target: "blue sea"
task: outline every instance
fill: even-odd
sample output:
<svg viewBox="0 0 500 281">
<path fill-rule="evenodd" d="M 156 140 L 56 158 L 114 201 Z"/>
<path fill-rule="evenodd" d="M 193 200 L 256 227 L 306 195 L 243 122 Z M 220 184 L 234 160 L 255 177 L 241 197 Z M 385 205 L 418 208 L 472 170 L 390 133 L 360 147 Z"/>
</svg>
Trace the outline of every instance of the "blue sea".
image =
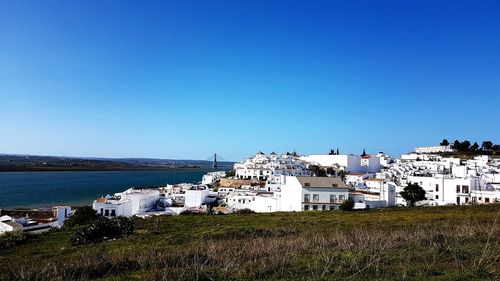
<svg viewBox="0 0 500 281">
<path fill-rule="evenodd" d="M 106 171 L 50 172 L 0 172 L 0 208 L 33 207 L 48 207 L 60 204 L 76 206 L 89 205 L 98 197 L 123 191 L 131 187 L 162 186 L 169 184 L 186 182 L 193 183 L 200 182 L 204 174 L 210 170 L 199 169 L 195 170 L 155 171 Z"/>
</svg>

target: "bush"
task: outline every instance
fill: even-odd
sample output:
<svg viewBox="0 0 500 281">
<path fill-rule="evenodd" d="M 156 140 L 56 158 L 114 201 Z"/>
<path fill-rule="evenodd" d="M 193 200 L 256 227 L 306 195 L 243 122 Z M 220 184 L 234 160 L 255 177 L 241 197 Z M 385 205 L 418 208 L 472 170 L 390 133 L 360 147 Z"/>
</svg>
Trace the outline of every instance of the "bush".
<svg viewBox="0 0 500 281">
<path fill-rule="evenodd" d="M 185 210 L 181 212 L 180 211 L 179 215 L 205 215 L 208 213 L 200 211 Z"/>
<path fill-rule="evenodd" d="M 110 239 L 121 238 L 129 235 L 133 233 L 133 222 L 131 219 L 124 217 L 120 217 L 109 219 L 105 217 L 100 217 L 94 221 L 88 226 L 77 231 L 70 241 L 72 245 L 80 245 L 92 243 L 98 243 L 106 239 Z"/>
<path fill-rule="evenodd" d="M 256 213 L 256 212 L 250 209 L 246 208 L 245 209 L 241 209 L 234 212 L 234 214 L 252 214 Z"/>
<path fill-rule="evenodd" d="M 64 223 L 65 226 L 70 227 L 78 225 L 87 225 L 91 223 L 97 219 L 98 217 L 96 210 L 95 210 L 90 206 L 83 206 L 75 211 L 73 215 L 67 219 Z"/>
<path fill-rule="evenodd" d="M 341 210 L 348 211 L 352 211 L 354 207 L 355 203 L 352 199 L 349 199 L 345 201 L 340 205 L 339 209 L 340 208 Z"/>
<path fill-rule="evenodd" d="M 21 232 L 8 232 L 0 236 L 0 249 L 6 249 L 16 245 L 21 244 L 29 240 L 30 237 L 29 234 Z"/>
</svg>

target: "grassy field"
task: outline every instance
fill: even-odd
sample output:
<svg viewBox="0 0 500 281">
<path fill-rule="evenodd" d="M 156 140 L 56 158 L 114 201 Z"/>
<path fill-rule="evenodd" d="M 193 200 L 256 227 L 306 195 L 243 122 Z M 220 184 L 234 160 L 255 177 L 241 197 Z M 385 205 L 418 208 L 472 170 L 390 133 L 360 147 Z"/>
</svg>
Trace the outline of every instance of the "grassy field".
<svg viewBox="0 0 500 281">
<path fill-rule="evenodd" d="M 344 212 L 340 211 L 324 212 L 257 214 L 216 216 L 184 216 L 135 219 L 136 229 L 134 234 L 125 239 L 82 246 L 69 246 L 69 240 L 75 230 L 57 231 L 31 239 L 27 242 L 11 248 L 0 250 L 0 279 L 7 280 L 268 280 L 500 280 L 500 205 L 483 206 L 460 206 L 373 210 L 357 212 Z"/>
</svg>

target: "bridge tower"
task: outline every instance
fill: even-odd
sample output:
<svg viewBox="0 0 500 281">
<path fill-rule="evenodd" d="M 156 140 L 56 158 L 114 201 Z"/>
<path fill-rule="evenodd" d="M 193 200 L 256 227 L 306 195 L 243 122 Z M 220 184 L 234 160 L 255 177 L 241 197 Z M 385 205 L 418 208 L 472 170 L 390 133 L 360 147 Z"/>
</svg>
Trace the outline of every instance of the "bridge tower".
<svg viewBox="0 0 500 281">
<path fill-rule="evenodd" d="M 217 169 L 218 165 L 217 167 L 217 155 L 215 152 L 214 154 L 213 169 Z"/>
</svg>

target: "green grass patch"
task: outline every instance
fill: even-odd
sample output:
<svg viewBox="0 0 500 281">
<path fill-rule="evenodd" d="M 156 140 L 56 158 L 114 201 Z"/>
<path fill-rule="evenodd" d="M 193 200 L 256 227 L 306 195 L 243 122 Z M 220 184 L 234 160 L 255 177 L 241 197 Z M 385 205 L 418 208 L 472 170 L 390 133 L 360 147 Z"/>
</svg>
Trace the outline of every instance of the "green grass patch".
<svg viewBox="0 0 500 281">
<path fill-rule="evenodd" d="M 500 277 L 500 205 L 458 206 L 415 208 L 393 208 L 352 212 L 339 211 L 208 216 L 167 216 L 144 219 L 134 219 L 135 232 L 126 238 L 81 246 L 71 246 L 69 242 L 77 228 L 51 232 L 30 238 L 0 250 L 0 261 L 4 269 L 0 273 L 0 280 L 242 280 L 486 280 L 494 280 Z"/>
</svg>

